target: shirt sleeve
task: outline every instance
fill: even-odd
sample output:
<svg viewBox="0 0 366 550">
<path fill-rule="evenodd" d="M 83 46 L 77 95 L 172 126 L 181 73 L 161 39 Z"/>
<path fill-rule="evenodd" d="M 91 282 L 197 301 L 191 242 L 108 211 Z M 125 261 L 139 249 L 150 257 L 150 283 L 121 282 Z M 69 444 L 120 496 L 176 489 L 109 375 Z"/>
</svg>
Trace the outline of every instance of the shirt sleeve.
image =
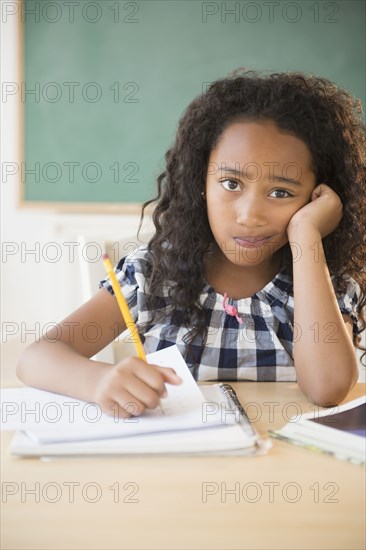
<svg viewBox="0 0 366 550">
<path fill-rule="evenodd" d="M 361 332 L 361 321 L 358 316 L 357 307 L 360 299 L 361 291 L 359 284 L 351 277 L 347 277 L 348 285 L 346 292 L 338 297 L 337 299 L 341 313 L 345 315 L 349 315 L 352 321 L 353 325 L 353 331 L 355 335 Z"/>
<path fill-rule="evenodd" d="M 124 297 L 128 305 L 133 320 L 136 321 L 138 316 L 137 294 L 141 281 L 142 270 L 137 252 L 133 252 L 125 257 L 120 259 L 114 269 L 117 280 L 119 283 Z M 99 282 L 99 288 L 104 288 L 114 296 L 114 293 L 109 276 Z"/>
</svg>

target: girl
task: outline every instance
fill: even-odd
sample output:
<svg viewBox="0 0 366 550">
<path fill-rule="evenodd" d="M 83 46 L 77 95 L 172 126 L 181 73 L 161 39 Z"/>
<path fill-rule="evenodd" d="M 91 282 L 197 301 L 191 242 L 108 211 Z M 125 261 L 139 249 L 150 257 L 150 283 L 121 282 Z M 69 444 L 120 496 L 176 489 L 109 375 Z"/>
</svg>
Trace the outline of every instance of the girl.
<svg viewBox="0 0 366 550">
<path fill-rule="evenodd" d="M 243 380 L 274 381 L 297 380 L 300 388 L 310 400 L 325 407 L 342 401 L 358 379 L 355 347 L 365 323 L 360 311 L 365 303 L 365 248 L 366 192 L 365 126 L 361 120 L 361 103 L 326 79 L 292 72 L 262 76 L 255 72 L 240 69 L 214 83 L 190 104 L 180 121 L 174 145 L 165 153 L 166 169 L 158 178 L 158 196 L 143 205 L 141 222 L 147 205 L 156 202 L 153 218 L 156 231 L 149 243 L 118 262 L 116 273 L 148 354 L 176 343 L 196 380 Z M 89 359 L 114 339 L 116 322 L 120 333 L 126 328 L 108 280 L 104 280 L 96 295 L 47 334 L 47 338 L 28 347 L 19 361 L 17 374 L 25 384 L 98 403 L 108 414 L 116 401 L 120 406 L 120 416 L 128 416 L 127 405 L 133 403 L 136 414 L 157 406 L 159 398 L 165 394 L 165 384 L 180 384 L 175 372 L 130 357 L 113 366 Z M 83 328 L 90 320 L 99 323 L 102 338 L 95 344 L 83 340 Z"/>
</svg>

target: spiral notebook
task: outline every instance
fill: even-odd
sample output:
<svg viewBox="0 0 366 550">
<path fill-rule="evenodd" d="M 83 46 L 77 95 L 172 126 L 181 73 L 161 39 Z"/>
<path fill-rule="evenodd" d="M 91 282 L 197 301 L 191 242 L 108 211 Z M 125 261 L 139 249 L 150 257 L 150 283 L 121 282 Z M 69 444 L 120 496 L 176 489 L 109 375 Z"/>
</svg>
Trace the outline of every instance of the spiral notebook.
<svg viewBox="0 0 366 550">
<path fill-rule="evenodd" d="M 222 454 L 253 455 L 266 453 L 271 445 L 270 441 L 262 439 L 251 424 L 233 389 L 229 384 L 197 385 L 176 345 L 146 356 L 149 362 L 163 366 L 172 366 L 183 381 L 180 385 L 168 385 L 168 397 L 162 400 L 163 409 L 147 410 L 142 416 L 120 419 L 102 413 L 95 403 L 88 403 L 60 395 L 28 387 L 2 390 L 1 422 L 2 429 L 17 430 L 11 443 L 10 453 L 20 456 L 47 456 L 51 457 L 150 454 Z"/>
</svg>

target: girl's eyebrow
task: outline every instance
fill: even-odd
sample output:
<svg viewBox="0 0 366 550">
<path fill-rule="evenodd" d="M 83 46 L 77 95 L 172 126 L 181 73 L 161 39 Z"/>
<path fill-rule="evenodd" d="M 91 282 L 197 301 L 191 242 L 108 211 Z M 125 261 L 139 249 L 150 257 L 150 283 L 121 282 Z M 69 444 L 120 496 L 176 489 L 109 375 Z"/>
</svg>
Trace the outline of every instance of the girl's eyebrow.
<svg viewBox="0 0 366 550">
<path fill-rule="evenodd" d="M 282 176 L 273 175 L 271 179 L 274 181 L 283 182 L 293 184 L 299 186 L 301 186 L 302 185 L 300 181 L 290 178 Z"/>
<path fill-rule="evenodd" d="M 302 186 L 301 182 L 295 179 L 279 175 L 271 175 L 269 179 L 271 181 L 287 183 L 296 185 L 297 186 Z M 242 173 L 238 170 L 234 168 L 229 167 L 225 167 L 225 169 L 221 170 L 223 174 L 228 172 L 240 177 L 242 176 Z"/>
</svg>

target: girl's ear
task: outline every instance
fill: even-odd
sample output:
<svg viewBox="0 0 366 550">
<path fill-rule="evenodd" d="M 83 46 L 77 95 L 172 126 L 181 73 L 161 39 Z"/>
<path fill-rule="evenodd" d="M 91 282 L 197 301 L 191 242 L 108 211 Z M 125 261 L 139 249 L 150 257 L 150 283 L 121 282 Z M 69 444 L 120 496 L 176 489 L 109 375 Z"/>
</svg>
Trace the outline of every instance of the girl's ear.
<svg viewBox="0 0 366 550">
<path fill-rule="evenodd" d="M 203 192 L 202 190 L 201 195 L 204 201 L 205 199 L 206 201 L 206 196 L 204 190 Z"/>
</svg>

